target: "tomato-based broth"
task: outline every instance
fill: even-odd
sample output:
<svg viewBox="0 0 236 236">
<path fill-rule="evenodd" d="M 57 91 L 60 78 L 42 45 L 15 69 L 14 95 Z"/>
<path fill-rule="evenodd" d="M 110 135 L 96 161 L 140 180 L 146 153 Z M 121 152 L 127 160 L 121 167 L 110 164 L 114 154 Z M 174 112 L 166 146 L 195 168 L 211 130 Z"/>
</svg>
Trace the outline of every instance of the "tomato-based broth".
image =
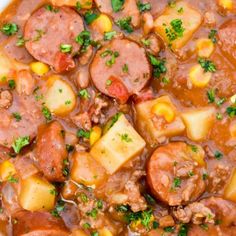
<svg viewBox="0 0 236 236">
<path fill-rule="evenodd" d="M 182 0 L 176 1 L 154 0 L 18 0 L 12 2 L 0 15 L 0 188 L 1 197 L 0 235 L 9 236 L 159 236 L 236 236 L 236 43 L 236 0 Z"/>
</svg>

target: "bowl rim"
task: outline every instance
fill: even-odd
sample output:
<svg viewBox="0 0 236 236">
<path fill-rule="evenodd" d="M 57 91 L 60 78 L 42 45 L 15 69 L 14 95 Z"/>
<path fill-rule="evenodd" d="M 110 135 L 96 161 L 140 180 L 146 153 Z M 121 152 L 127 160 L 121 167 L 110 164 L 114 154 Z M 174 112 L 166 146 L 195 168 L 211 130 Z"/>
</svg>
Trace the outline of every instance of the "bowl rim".
<svg viewBox="0 0 236 236">
<path fill-rule="evenodd" d="M 4 9 L 13 1 L 11 0 L 0 0 L 0 13 L 4 11 Z"/>
</svg>

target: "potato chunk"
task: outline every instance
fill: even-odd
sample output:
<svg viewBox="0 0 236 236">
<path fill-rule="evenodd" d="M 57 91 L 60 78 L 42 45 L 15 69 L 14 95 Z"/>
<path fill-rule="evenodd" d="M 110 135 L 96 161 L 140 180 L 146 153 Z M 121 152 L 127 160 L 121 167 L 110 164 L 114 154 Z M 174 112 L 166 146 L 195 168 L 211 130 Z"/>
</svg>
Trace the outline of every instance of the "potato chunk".
<svg viewBox="0 0 236 236">
<path fill-rule="evenodd" d="M 45 96 L 45 106 L 53 113 L 57 115 L 66 115 L 71 112 L 74 108 L 76 104 L 76 97 L 74 92 L 72 88 L 68 83 L 57 76 L 53 76 L 48 79 L 47 84 L 47 90 Z"/>
<path fill-rule="evenodd" d="M 168 45 L 171 45 L 173 50 L 176 51 L 184 46 L 191 38 L 194 33 L 199 27 L 202 21 L 202 17 L 200 13 L 196 10 L 190 7 L 187 3 L 181 1 L 176 3 L 174 7 L 167 6 L 163 13 L 155 20 L 154 25 L 156 33 L 158 33 Z M 180 31 L 181 28 L 179 24 L 173 27 L 171 24 L 177 20 L 181 20 L 178 22 L 182 22 L 182 34 Z"/>
<path fill-rule="evenodd" d="M 236 169 L 234 169 L 233 173 L 229 182 L 225 189 L 224 196 L 226 199 L 236 202 Z"/>
<path fill-rule="evenodd" d="M 214 122 L 215 118 L 215 108 L 213 107 L 208 107 L 206 108 L 196 109 L 182 113 L 182 117 L 184 122 L 186 126 L 187 134 L 188 138 L 189 138 L 194 141 L 201 141 L 207 138 L 208 133 Z"/>
<path fill-rule="evenodd" d="M 9 177 L 17 173 L 16 172 L 14 165 L 9 161 L 7 160 L 3 162 L 0 165 L 0 177 L 1 181 L 6 181 L 8 178 Z"/>
<path fill-rule="evenodd" d="M 52 191 L 56 188 L 54 186 L 45 180 L 36 176 L 31 176 L 21 181 L 21 187 L 19 197 L 19 201 L 21 206 L 25 209 L 30 211 L 47 210 L 53 209 L 55 201 L 55 193 L 54 195 Z"/>
<path fill-rule="evenodd" d="M 132 158 L 139 154 L 143 150 L 145 146 L 145 142 L 135 130 L 125 117 L 124 115 L 121 115 L 118 120 L 107 132 L 99 141 L 95 143 L 90 152 L 93 157 L 106 169 L 109 174 L 113 174 L 115 172 L 123 165 Z"/>
<path fill-rule="evenodd" d="M 162 96 L 162 97 L 137 104 L 135 108 L 137 113 L 137 124 L 139 129 L 141 133 L 150 145 L 155 145 L 157 144 L 159 139 L 163 137 L 170 137 L 181 134 L 185 129 L 185 127 L 175 107 L 168 96 Z M 157 105 L 158 104 L 166 104 L 171 108 L 174 115 L 170 116 L 175 118 L 169 123 L 167 123 L 162 126 L 161 125 L 157 125 L 157 121 L 155 115 L 152 111 Z"/>
<path fill-rule="evenodd" d="M 105 170 L 99 163 L 93 159 L 89 153 L 83 152 L 76 152 L 73 157 L 73 165 L 71 171 L 71 179 L 78 183 L 83 184 L 87 186 L 91 186 L 94 185 L 96 186 L 102 183 L 106 175 Z"/>
</svg>

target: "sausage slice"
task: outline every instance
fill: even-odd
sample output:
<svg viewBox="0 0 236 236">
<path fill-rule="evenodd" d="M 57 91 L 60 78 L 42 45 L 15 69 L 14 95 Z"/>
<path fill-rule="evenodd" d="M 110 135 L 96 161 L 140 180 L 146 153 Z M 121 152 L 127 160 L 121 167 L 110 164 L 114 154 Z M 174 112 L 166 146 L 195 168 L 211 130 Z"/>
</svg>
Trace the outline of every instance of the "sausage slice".
<svg viewBox="0 0 236 236">
<path fill-rule="evenodd" d="M 176 142 L 157 148 L 153 154 L 148 162 L 147 167 L 147 180 L 151 190 L 153 194 L 156 198 L 161 200 L 171 206 L 175 206 L 185 204 L 191 201 L 195 200 L 204 192 L 205 188 L 205 183 L 202 177 L 203 173 L 205 172 L 205 168 L 199 165 L 193 158 L 196 153 L 196 149 L 192 150 L 191 146 L 190 146 L 183 142 Z M 198 152 L 204 152 L 199 146 L 197 149 Z"/>
<path fill-rule="evenodd" d="M 130 95 L 138 93 L 147 83 L 151 76 L 151 71 L 149 63 L 145 53 L 145 50 L 136 43 L 130 40 L 126 39 L 114 39 L 112 42 L 105 46 L 97 52 L 94 58 L 90 67 L 90 71 L 92 79 L 96 87 L 103 93 L 107 95 L 118 99 L 122 103 L 126 102 Z"/>
<path fill-rule="evenodd" d="M 234 19 L 233 19 L 226 22 L 222 25 L 218 31 L 219 40 L 219 44 L 220 46 L 222 51 L 229 60 L 236 66 L 236 43 L 235 45 L 236 39 L 236 20 Z"/>
<path fill-rule="evenodd" d="M 66 147 L 65 142 L 62 131 L 63 129 L 59 122 L 55 121 L 47 125 L 44 125 L 39 128 L 36 146 L 36 158 L 38 162 L 40 169 L 48 180 L 51 181 L 61 182 L 65 180 L 65 178 L 63 175 L 63 162 L 67 157 Z"/>
<path fill-rule="evenodd" d="M 18 222 L 13 225 L 13 235 L 16 236 L 69 236 L 69 232 L 66 228 L 64 222 L 59 218 L 53 217 L 50 213 L 46 212 L 38 212 L 20 211 L 15 214 L 14 219 Z"/>
<path fill-rule="evenodd" d="M 43 7 L 42 7 L 33 14 L 28 20 L 25 26 L 24 38 L 28 40 L 25 45 L 27 49 L 32 56 L 38 60 L 50 65 L 58 72 L 63 72 L 69 70 L 75 66 L 75 63 L 70 53 L 62 53 L 60 50 L 60 44 L 67 44 L 72 45 L 72 53 L 76 52 L 80 49 L 80 45 L 75 42 L 75 38 L 80 32 L 84 30 L 83 22 L 80 16 L 73 10 L 67 7 L 58 8 L 58 11 L 50 11 Z"/>
</svg>

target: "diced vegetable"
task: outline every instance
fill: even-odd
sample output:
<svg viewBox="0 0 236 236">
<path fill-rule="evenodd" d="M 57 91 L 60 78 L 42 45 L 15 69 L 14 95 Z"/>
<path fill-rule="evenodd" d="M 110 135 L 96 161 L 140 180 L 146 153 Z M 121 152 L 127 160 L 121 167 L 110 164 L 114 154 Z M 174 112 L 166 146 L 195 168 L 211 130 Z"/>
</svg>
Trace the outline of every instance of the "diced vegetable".
<svg viewBox="0 0 236 236">
<path fill-rule="evenodd" d="M 205 108 L 197 109 L 189 111 L 182 113 L 182 117 L 184 122 L 186 126 L 187 134 L 188 138 L 189 138 L 194 141 L 199 141 L 204 140 L 206 139 L 215 119 L 215 108 L 213 107 L 207 107 Z"/>
<path fill-rule="evenodd" d="M 109 229 L 105 228 L 98 230 L 99 234 L 99 236 L 113 236 L 113 235 Z"/>
<path fill-rule="evenodd" d="M 90 134 L 90 144 L 91 146 L 99 140 L 102 134 L 102 129 L 98 126 L 94 126 L 91 131 Z"/>
<path fill-rule="evenodd" d="M 108 16 L 104 14 L 100 14 L 92 23 L 91 25 L 93 28 L 94 29 L 102 34 L 104 34 L 106 32 L 110 32 L 112 29 L 112 22 Z"/>
<path fill-rule="evenodd" d="M 219 6 L 220 6 L 225 9 L 228 10 L 232 10 L 234 5 L 233 0 L 218 0 L 218 2 Z"/>
<path fill-rule="evenodd" d="M 212 73 L 208 72 L 204 72 L 204 69 L 200 66 L 202 65 L 196 64 L 198 65 L 194 65 L 190 70 L 189 74 L 189 78 L 193 86 L 201 88 L 206 87 L 209 83 L 211 79 L 212 75 Z"/>
<path fill-rule="evenodd" d="M 143 150 L 145 146 L 145 142 L 128 121 L 122 113 L 115 123 L 99 141 L 95 143 L 91 150 L 91 154 L 94 158 L 96 160 L 106 169 L 109 174 L 113 174 L 115 172 L 123 165 L 128 161 L 137 155 Z"/>
<path fill-rule="evenodd" d="M 224 193 L 224 197 L 229 200 L 236 202 L 236 170 L 235 168 L 232 174 L 231 178 L 226 187 Z"/>
<path fill-rule="evenodd" d="M 143 102 L 136 105 L 137 119 L 137 124 L 139 129 L 141 133 L 145 138 L 151 145 L 154 145 L 158 143 L 158 139 L 162 137 L 170 137 L 181 134 L 185 129 L 185 127 L 175 107 L 168 96 L 163 96 L 156 99 Z M 168 108 L 165 112 L 167 117 L 170 122 L 171 123 L 166 123 L 163 127 L 159 126 L 155 126 L 155 114 L 152 112 L 155 107 L 161 106 L 157 104 L 165 104 L 164 106 Z"/>
<path fill-rule="evenodd" d="M 206 38 L 202 38 L 198 40 L 196 45 L 197 53 L 199 57 L 207 58 L 210 57 L 214 50 L 214 44 L 211 39 Z"/>
<path fill-rule="evenodd" d="M 88 236 L 90 235 L 86 233 L 82 230 L 78 230 L 80 229 L 76 230 L 73 231 L 71 236 Z"/>
<path fill-rule="evenodd" d="M 73 165 L 71 171 L 71 179 L 79 183 L 89 186 L 95 185 L 96 186 L 102 183 L 106 177 L 105 170 L 98 162 L 93 159 L 89 153 L 83 152 L 76 152 L 73 157 Z"/>
<path fill-rule="evenodd" d="M 160 16 L 154 21 L 154 25 L 156 33 L 160 34 L 166 43 L 171 46 L 171 48 L 175 51 L 183 47 L 192 37 L 194 33 L 199 27 L 202 21 L 202 17 L 200 13 L 196 10 L 192 8 L 186 3 L 182 1 L 178 1 L 173 7 L 168 6 Z M 178 11 L 178 9 L 183 9 L 181 15 Z"/>
<path fill-rule="evenodd" d="M 52 191 L 56 188 L 51 184 L 45 180 L 36 176 L 31 176 L 21 181 L 21 185 L 19 197 L 19 201 L 21 206 L 25 209 L 31 211 L 45 210 L 49 210 L 53 209 L 55 201 L 55 194 L 52 194 Z"/>
<path fill-rule="evenodd" d="M 0 175 L 1 181 L 5 181 L 10 177 L 8 176 L 12 176 L 17 173 L 16 172 L 14 165 L 8 160 L 5 161 L 0 164 Z"/>
<path fill-rule="evenodd" d="M 49 66 L 44 63 L 40 62 L 32 62 L 31 64 L 30 62 L 30 67 L 33 72 L 38 75 L 41 76 L 45 75 L 49 70 Z"/>
<path fill-rule="evenodd" d="M 45 105 L 50 111 L 51 112 L 57 115 L 65 115 L 71 112 L 74 108 L 76 104 L 76 96 L 72 88 L 68 83 L 57 76 L 52 76 L 48 79 L 47 84 L 47 90 L 45 96 Z"/>
</svg>

